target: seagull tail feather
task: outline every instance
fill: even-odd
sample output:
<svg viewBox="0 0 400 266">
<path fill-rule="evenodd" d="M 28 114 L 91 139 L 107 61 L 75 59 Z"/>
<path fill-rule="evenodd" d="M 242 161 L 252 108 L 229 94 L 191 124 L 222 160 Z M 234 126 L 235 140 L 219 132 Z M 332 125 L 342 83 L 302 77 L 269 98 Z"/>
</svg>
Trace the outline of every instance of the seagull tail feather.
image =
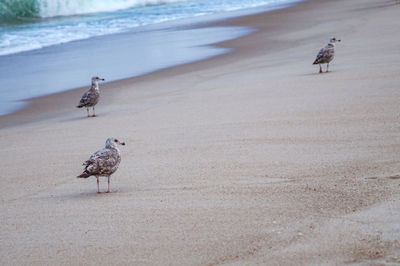
<svg viewBox="0 0 400 266">
<path fill-rule="evenodd" d="M 84 172 L 78 176 L 76 177 L 79 178 L 87 178 L 92 175 L 88 174 L 90 173 Z"/>
</svg>

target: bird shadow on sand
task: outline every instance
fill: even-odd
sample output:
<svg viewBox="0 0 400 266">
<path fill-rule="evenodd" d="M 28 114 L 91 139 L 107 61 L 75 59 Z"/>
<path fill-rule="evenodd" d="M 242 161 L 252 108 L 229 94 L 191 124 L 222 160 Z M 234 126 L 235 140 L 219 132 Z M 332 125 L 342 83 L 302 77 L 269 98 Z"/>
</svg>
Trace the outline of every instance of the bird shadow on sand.
<svg viewBox="0 0 400 266">
<path fill-rule="evenodd" d="M 45 198 L 48 198 L 60 200 L 76 200 L 89 199 L 109 197 L 119 197 L 123 196 L 125 197 L 131 193 L 133 191 L 121 188 L 116 188 L 118 189 L 111 189 L 110 193 L 103 192 L 99 193 L 95 190 L 79 191 L 70 193 L 56 194 L 50 195 Z M 43 196 L 42 199 L 44 198 Z"/>
<path fill-rule="evenodd" d="M 95 117 L 91 116 L 90 117 L 84 116 L 80 116 L 68 118 L 60 120 L 60 122 L 68 122 L 79 121 L 90 120 L 95 119 L 101 116 L 103 117 L 106 115 L 96 115 Z"/>
<path fill-rule="evenodd" d="M 318 73 L 320 72 L 308 73 L 301 75 L 303 76 L 315 76 L 329 74 L 333 72 L 334 71 L 328 71 L 330 72 L 326 72 Z"/>
<path fill-rule="evenodd" d="M 81 117 L 76 117 L 68 118 L 60 120 L 60 122 L 70 122 L 84 120 L 93 118 L 94 117 L 90 117 L 84 116 L 83 117 L 79 116 Z M 94 118 L 96 118 L 95 116 Z"/>
</svg>

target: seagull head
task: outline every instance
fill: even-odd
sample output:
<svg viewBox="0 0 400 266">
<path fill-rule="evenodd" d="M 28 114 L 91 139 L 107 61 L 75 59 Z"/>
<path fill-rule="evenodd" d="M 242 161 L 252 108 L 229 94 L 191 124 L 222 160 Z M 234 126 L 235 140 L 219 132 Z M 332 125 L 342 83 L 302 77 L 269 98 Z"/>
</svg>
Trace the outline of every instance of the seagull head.
<svg viewBox="0 0 400 266">
<path fill-rule="evenodd" d="M 333 44 L 339 42 L 341 42 L 341 40 L 334 37 L 329 40 L 329 44 Z"/>
<path fill-rule="evenodd" d="M 104 78 L 101 78 L 97 76 L 93 76 L 95 77 L 92 77 L 92 83 L 97 83 L 99 81 L 104 81 Z"/>
<path fill-rule="evenodd" d="M 106 146 L 105 144 L 106 148 L 112 148 L 110 147 L 117 148 L 118 143 L 120 145 L 125 145 L 125 142 L 122 142 L 117 139 L 116 139 L 112 137 L 111 137 L 107 139 L 106 144 Z"/>
</svg>

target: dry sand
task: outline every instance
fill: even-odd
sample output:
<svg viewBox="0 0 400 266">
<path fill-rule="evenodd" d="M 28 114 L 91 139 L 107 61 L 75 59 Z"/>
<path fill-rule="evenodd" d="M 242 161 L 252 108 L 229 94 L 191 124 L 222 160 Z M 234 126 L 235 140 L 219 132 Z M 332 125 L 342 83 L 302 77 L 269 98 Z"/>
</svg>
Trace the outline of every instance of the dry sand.
<svg viewBox="0 0 400 266">
<path fill-rule="evenodd" d="M 399 135 L 400 57 L 400 5 L 390 0 L 347 0 L 325 1 L 312 0 L 288 9 L 229 20 L 218 24 L 255 26 L 259 29 L 255 34 L 219 45 L 236 48 L 234 52 L 211 59 L 101 86 L 103 97 L 97 109 L 98 118 L 85 118 L 85 111 L 73 108 L 85 88 L 34 100 L 31 106 L 15 114 L 0 118 L 1 194 L 0 265 L 106 264 L 123 265 L 204 265 L 225 264 L 240 265 L 381 264 L 400 264 L 400 139 Z M 111 183 L 114 193 L 97 195 L 95 178 L 75 179 L 82 169 L 81 164 L 91 153 L 100 148 L 110 135 L 128 142 L 122 149 L 122 162 Z M 317 74 L 318 67 L 311 65 L 317 52 L 332 35 L 342 38 L 329 74 Z"/>
</svg>

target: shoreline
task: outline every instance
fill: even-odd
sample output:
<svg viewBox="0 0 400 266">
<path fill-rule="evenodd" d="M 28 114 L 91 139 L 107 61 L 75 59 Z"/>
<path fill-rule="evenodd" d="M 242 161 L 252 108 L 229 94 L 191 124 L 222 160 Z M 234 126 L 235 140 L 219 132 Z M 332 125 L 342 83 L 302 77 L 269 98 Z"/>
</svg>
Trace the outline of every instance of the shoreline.
<svg viewBox="0 0 400 266">
<path fill-rule="evenodd" d="M 86 86 L 88 77 L 105 75 L 107 81 L 113 81 L 150 73 L 173 66 L 206 59 L 217 55 L 229 52 L 228 50 L 211 46 L 210 44 L 229 39 L 237 38 L 251 32 L 251 29 L 235 27 L 214 27 L 212 28 L 191 28 L 186 29 L 168 28 L 154 29 L 150 31 L 135 32 L 89 39 L 46 48 L 26 53 L 7 56 L 2 57 L 0 62 L 0 79 L 2 79 L 3 88 L 12 88 L 0 92 L 2 99 L 0 111 L 0 115 L 4 115 L 18 109 L 26 98 L 35 98 Z M 23 81 L 16 82 L 20 76 L 24 77 Z M 172 40 L 165 43 L 164 38 L 169 38 Z M 157 51 L 154 55 L 152 51 Z"/>
<path fill-rule="evenodd" d="M 282 9 L 292 5 L 284 4 L 274 6 L 264 6 L 198 17 L 189 18 L 135 28 L 131 31 L 79 40 L 35 50 L 1 56 L 0 67 L 0 77 L 3 81 L 3 88 L 13 88 L 9 91 L 0 91 L 3 105 L 0 109 L 1 116 L 13 113 L 22 109 L 32 99 L 54 94 L 87 86 L 87 77 L 105 75 L 106 82 L 132 78 L 155 72 L 159 70 L 203 60 L 226 53 L 231 49 L 219 47 L 213 44 L 240 37 L 251 33 L 253 29 L 244 27 L 224 26 L 211 26 L 216 23 L 232 18 Z M 21 76 L 30 82 L 15 82 Z M 165 43 L 165 39 L 172 40 Z M 155 56 L 152 51 L 157 51 Z"/>
<path fill-rule="evenodd" d="M 391 1 L 367 0 L 311 0 L 286 9 L 218 22 L 217 26 L 228 25 L 257 27 L 257 31 L 241 38 L 217 44 L 234 50 L 230 53 L 205 60 L 162 70 L 146 75 L 105 84 L 100 87 L 103 97 L 96 110 L 97 118 L 86 118 L 84 111 L 72 108 L 86 88 L 35 99 L 30 107 L 1 121 L 0 139 L 2 144 L 0 166 L 3 171 L 3 190 L 0 207 L 5 222 L 0 223 L 2 264 L 101 264 L 245 265 L 400 264 L 400 233 L 397 225 L 400 218 L 399 166 L 400 140 L 398 136 L 399 63 L 400 21 L 396 19 L 400 6 Z M 96 194 L 96 178 L 76 179 L 81 170 L 80 165 L 111 136 L 127 143 L 121 150 L 122 160 L 118 171 L 111 177 L 111 194 Z M 329 73 L 318 74 L 318 66 L 311 66 L 316 54 L 332 35 L 342 39 Z M 106 179 L 101 179 L 101 189 L 108 185 Z"/>
<path fill-rule="evenodd" d="M 210 58 L 205 58 L 187 63 L 180 64 L 164 68 L 140 75 L 121 79 L 105 83 L 100 85 L 102 91 L 112 87 L 120 87 L 127 83 L 132 82 L 136 79 L 143 77 L 144 79 L 160 72 L 166 72 L 166 75 L 171 75 L 168 73 L 179 73 L 187 68 L 195 67 L 196 63 L 205 62 L 206 65 L 208 61 L 226 54 L 228 56 L 241 46 L 235 45 L 237 39 L 246 38 L 247 35 L 256 34 L 253 29 L 258 30 L 249 23 L 246 23 L 246 18 L 268 13 L 285 14 L 284 10 L 294 8 L 305 3 L 304 2 L 298 2 L 286 7 L 274 10 L 256 11 L 259 8 L 250 9 L 246 11 L 239 11 L 235 12 L 239 17 L 222 18 L 219 16 L 211 16 L 213 18 L 206 21 L 194 20 L 192 25 L 183 27 L 190 29 L 197 29 L 223 27 L 234 27 L 247 28 L 249 32 L 241 36 L 226 41 L 211 43 L 205 46 L 214 49 L 228 49 L 229 51 L 220 53 L 219 55 L 214 55 Z M 12 126 L 18 126 L 19 123 L 24 124 L 33 120 L 41 120 L 45 118 L 53 118 L 56 112 L 58 116 L 60 110 L 64 111 L 68 110 L 67 106 L 63 98 L 69 98 L 71 106 L 75 106 L 76 103 L 71 101 L 74 96 L 78 100 L 81 95 L 90 85 L 74 88 L 42 96 L 30 98 L 19 101 L 23 107 L 11 113 L 0 116 L 0 129 Z M 169 24 L 173 31 L 175 27 L 181 28 L 178 23 L 172 22 Z M 262 26 L 259 21 L 257 27 Z M 50 105 L 57 106 L 57 110 Z M 52 111 L 52 115 L 47 113 Z M 274 21 L 271 18 L 269 22 Z M 271 47 L 275 47 L 274 43 Z"/>
</svg>

